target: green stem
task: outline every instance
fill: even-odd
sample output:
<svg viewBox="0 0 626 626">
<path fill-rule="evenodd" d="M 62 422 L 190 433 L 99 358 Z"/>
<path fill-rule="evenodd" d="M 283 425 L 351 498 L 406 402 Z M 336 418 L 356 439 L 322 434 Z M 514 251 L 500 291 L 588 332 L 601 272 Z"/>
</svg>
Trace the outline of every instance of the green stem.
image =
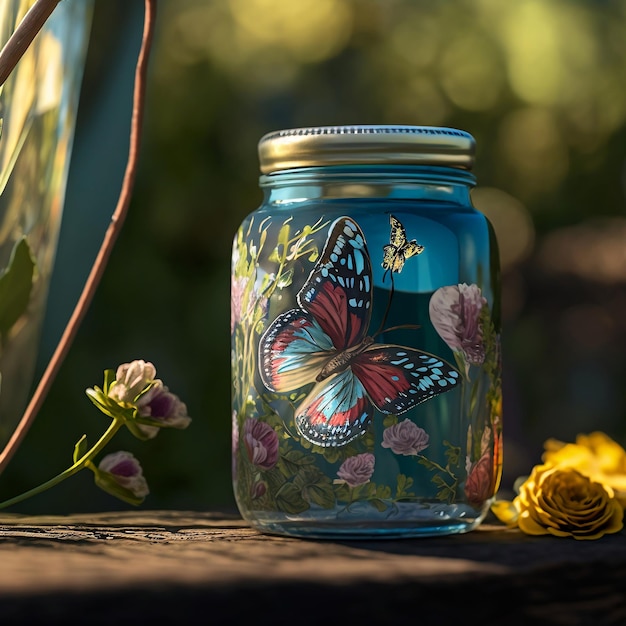
<svg viewBox="0 0 626 626">
<path fill-rule="evenodd" d="M 429 464 L 436 468 L 438 470 L 446 474 L 456 481 L 456 477 L 449 468 L 445 468 L 436 462 L 424 456 L 425 455 L 418 454 L 417 457 L 425 460 Z"/>
<path fill-rule="evenodd" d="M 53 478 L 38 486 L 19 495 L 0 503 L 0 509 L 4 509 L 45 491 L 73 475 L 91 463 L 91 459 L 97 455 L 109 442 L 124 423 L 122 419 L 114 419 L 108 428 L 95 445 L 71 466 Z"/>
</svg>

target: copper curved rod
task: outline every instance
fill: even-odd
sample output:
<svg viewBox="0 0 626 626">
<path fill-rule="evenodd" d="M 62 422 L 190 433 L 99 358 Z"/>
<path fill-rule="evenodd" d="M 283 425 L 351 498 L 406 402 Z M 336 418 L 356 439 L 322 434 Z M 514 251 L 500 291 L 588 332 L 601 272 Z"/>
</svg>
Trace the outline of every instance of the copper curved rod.
<svg viewBox="0 0 626 626">
<path fill-rule="evenodd" d="M 14 454 L 37 414 L 53 382 L 92 300 L 104 271 L 115 241 L 120 232 L 129 207 L 133 187 L 136 175 L 141 136 L 149 54 L 154 34 L 157 0 L 145 0 L 145 14 L 143 36 L 135 73 L 134 91 L 128 159 L 117 205 L 95 261 L 80 296 L 58 344 L 13 435 L 0 455 L 0 471 L 1 473 Z M 0 55 L 0 72 L 6 71 L 12 61 L 14 66 L 60 0 L 38 0 L 22 21 Z M 24 23 L 32 12 L 37 16 L 26 27 L 27 34 L 21 31 Z M 18 33 L 17 43 L 12 43 Z M 10 43 L 9 52 L 5 52 Z M 7 76 L 13 68 L 8 69 Z M 0 85 L 6 80 L 4 76 Z M 5 74 L 0 73 L 1 79 Z"/>
<path fill-rule="evenodd" d="M 0 52 L 0 86 L 4 84 L 8 77 L 48 18 L 61 0 L 38 0 L 28 11 L 10 38 Z"/>
</svg>

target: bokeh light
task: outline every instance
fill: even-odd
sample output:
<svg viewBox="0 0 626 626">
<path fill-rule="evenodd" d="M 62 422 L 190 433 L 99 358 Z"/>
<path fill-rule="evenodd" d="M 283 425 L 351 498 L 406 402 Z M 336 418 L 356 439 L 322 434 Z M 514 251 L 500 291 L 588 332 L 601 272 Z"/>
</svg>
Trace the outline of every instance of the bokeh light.
<svg viewBox="0 0 626 626">
<path fill-rule="evenodd" d="M 265 132 L 297 126 L 354 123 L 444 125 L 466 129 L 477 138 L 475 205 L 490 218 L 500 241 L 503 275 L 503 349 L 505 373 L 505 485 L 536 461 L 545 437 L 572 438 L 578 430 L 602 429 L 626 443 L 626 252 L 626 3 L 621 0 L 449 0 L 442 2 L 412 0 L 160 0 L 158 37 L 152 60 L 145 141 L 133 208 L 92 310 L 41 415 L 42 429 L 26 441 L 22 465 L 13 469 L 15 482 L 29 474 L 28 458 L 51 453 L 45 422 L 76 414 L 75 430 L 81 435 L 84 402 L 76 388 L 78 375 L 88 371 L 90 385 L 103 367 L 125 358 L 153 358 L 169 382 L 185 399 L 195 420 L 189 432 L 159 440 L 141 452 L 144 468 L 154 486 L 148 506 L 209 508 L 233 503 L 230 486 L 230 399 L 228 317 L 229 256 L 232 236 L 243 217 L 260 204 L 256 142 Z M 94 41 L 109 39 L 128 3 L 124 0 L 97 3 Z M 103 75 L 114 70 L 105 59 L 87 69 L 87 84 L 96 98 L 102 98 Z M 142 304 L 142 325 L 128 324 L 129 309 L 110 306 L 118 300 Z M 89 210 L 97 210 L 98 198 L 89 198 Z"/>
</svg>

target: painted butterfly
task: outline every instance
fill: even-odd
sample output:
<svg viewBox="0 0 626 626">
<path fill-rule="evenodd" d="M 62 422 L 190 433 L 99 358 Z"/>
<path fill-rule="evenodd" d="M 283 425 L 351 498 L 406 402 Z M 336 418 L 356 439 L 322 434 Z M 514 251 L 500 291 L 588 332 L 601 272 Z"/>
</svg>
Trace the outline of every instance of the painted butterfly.
<svg viewBox="0 0 626 626">
<path fill-rule="evenodd" d="M 417 243 L 415 239 L 407 242 L 406 232 L 404 227 L 400 221 L 392 215 L 390 215 L 391 232 L 390 239 L 390 244 L 384 246 L 384 255 L 382 263 L 383 268 L 392 272 L 401 272 L 407 259 L 414 255 L 418 255 L 424 250 L 424 246 Z"/>
<path fill-rule="evenodd" d="M 321 446 L 343 446 L 365 432 L 372 419 L 374 407 L 385 414 L 400 414 L 425 401 L 455 387 L 459 382 L 459 372 L 440 358 L 418 350 L 397 345 L 376 344 L 373 337 L 367 336 L 372 313 L 372 277 L 371 264 L 364 235 L 357 223 L 348 217 L 340 217 L 331 225 L 323 252 L 297 296 L 298 307 L 280 314 L 262 335 L 259 346 L 260 376 L 265 386 L 273 392 L 290 392 L 315 382 L 313 388 L 295 410 L 295 423 L 301 435 L 311 443 Z"/>
</svg>

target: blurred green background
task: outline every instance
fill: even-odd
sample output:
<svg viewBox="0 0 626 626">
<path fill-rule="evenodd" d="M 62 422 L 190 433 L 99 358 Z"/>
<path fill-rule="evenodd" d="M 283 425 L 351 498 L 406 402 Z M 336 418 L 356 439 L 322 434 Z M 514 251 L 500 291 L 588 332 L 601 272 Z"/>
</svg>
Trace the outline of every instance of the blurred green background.
<svg viewBox="0 0 626 626">
<path fill-rule="evenodd" d="M 139 357 L 154 362 L 163 381 L 186 402 L 194 421 L 188 431 L 164 431 L 145 444 L 122 434 L 109 449 L 129 449 L 141 460 L 152 491 L 144 508 L 228 509 L 234 507 L 230 483 L 229 261 L 232 237 L 242 218 L 260 204 L 256 142 L 267 131 L 296 126 L 371 123 L 453 126 L 472 132 L 478 144 L 474 203 L 492 219 L 500 240 L 503 267 L 505 488 L 539 460 L 545 438 L 573 439 L 577 433 L 601 430 L 626 444 L 626 2 L 622 0 L 431 0 L 162 0 L 159 4 L 158 31 L 152 58 L 141 166 L 130 213 L 92 307 L 37 421 L 4 475 L 0 493 L 3 498 L 38 484 L 69 465 L 73 445 L 84 432 L 94 441 L 107 425 L 83 394 L 85 388 L 102 382 L 102 370 Z M 116 202 L 125 163 L 133 70 L 142 28 L 143 1 L 97 0 L 61 237 L 43 342 L 42 369 L 70 312 Z M 93 487 L 87 471 L 13 511 L 56 513 L 113 510 L 128 507 Z"/>
</svg>

